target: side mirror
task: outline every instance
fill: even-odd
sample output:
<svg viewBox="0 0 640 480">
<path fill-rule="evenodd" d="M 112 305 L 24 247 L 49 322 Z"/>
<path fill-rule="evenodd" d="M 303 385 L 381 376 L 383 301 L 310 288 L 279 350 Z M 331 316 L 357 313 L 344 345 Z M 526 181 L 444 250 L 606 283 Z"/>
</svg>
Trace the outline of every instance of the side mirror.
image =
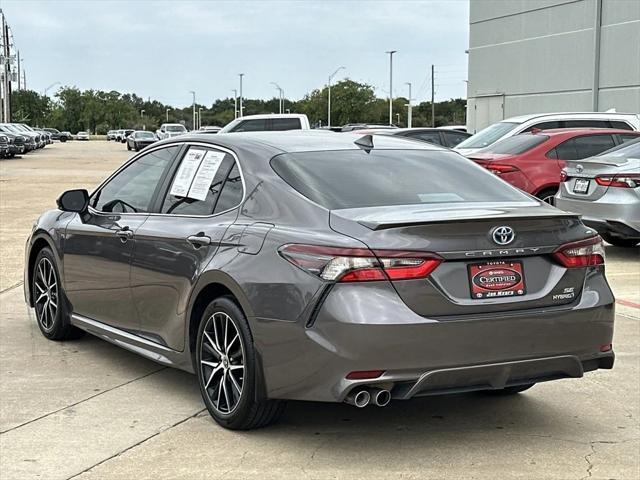
<svg viewBox="0 0 640 480">
<path fill-rule="evenodd" d="M 69 190 L 63 193 L 57 200 L 58 208 L 63 211 L 70 212 L 82 213 L 87 210 L 89 203 L 89 195 L 86 189 L 76 189 L 72 190 Z"/>
</svg>

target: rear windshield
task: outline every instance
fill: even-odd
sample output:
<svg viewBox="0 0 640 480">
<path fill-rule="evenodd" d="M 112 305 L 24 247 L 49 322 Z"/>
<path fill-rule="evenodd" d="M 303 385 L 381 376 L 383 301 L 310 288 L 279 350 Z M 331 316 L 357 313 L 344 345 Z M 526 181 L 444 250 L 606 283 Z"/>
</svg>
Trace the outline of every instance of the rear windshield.
<svg viewBox="0 0 640 480">
<path fill-rule="evenodd" d="M 373 150 L 367 153 L 363 150 L 343 150 L 281 154 L 272 159 L 271 166 L 279 176 L 305 197 L 331 210 L 337 209 L 418 204 L 442 204 L 468 202 L 520 202 L 529 200 L 526 196 L 471 161 L 454 152 L 425 150 Z"/>
<path fill-rule="evenodd" d="M 640 158 L 640 137 L 638 139 L 626 142 L 613 148 L 599 154 L 597 156 L 617 157 L 630 158 Z"/>
<path fill-rule="evenodd" d="M 526 152 L 550 139 L 545 135 L 537 135 L 521 134 L 504 139 L 482 150 L 483 153 L 502 154 L 517 155 Z"/>
<path fill-rule="evenodd" d="M 503 136 L 517 127 L 520 124 L 509 122 L 500 122 L 489 126 L 460 143 L 456 148 L 483 148 L 494 143 Z"/>
<path fill-rule="evenodd" d="M 166 126 L 166 131 L 173 132 L 186 132 L 186 128 L 184 126 L 180 125 L 170 125 Z"/>
</svg>

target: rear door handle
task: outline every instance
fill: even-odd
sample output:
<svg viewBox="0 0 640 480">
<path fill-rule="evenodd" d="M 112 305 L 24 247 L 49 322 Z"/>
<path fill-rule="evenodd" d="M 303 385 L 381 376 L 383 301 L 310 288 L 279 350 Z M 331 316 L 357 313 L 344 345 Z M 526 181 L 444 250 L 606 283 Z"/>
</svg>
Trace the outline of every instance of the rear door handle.
<svg viewBox="0 0 640 480">
<path fill-rule="evenodd" d="M 203 246 L 207 246 L 211 244 L 211 239 L 210 237 L 203 234 L 197 234 L 199 235 L 194 235 L 188 236 L 186 240 L 195 248 L 199 248 Z"/>
<path fill-rule="evenodd" d="M 126 243 L 128 240 L 132 239 L 134 235 L 132 230 L 131 232 L 128 226 L 126 226 L 121 229 L 117 231 L 116 230 L 116 234 L 120 239 L 122 243 Z"/>
</svg>

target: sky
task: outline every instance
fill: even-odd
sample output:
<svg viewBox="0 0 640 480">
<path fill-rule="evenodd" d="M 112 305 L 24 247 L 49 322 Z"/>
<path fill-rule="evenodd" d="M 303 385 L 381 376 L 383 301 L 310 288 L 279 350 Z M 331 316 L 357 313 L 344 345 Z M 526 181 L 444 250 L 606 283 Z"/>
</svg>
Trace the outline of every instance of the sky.
<svg viewBox="0 0 640 480">
<path fill-rule="evenodd" d="M 393 96 L 408 96 L 407 82 L 412 82 L 412 96 L 418 103 L 431 98 L 430 67 L 435 64 L 436 101 L 466 96 L 468 32 L 468 0 L 361 1 L 355 0 L 234 1 L 144 0 L 115 1 L 87 0 L 0 0 L 0 7 L 5 14 L 24 65 L 27 87 L 40 92 L 55 82 L 84 89 L 114 90 L 133 93 L 175 106 L 191 105 L 191 90 L 195 91 L 198 104 L 210 105 L 217 98 L 232 97 L 239 84 L 238 73 L 244 73 L 243 90 L 245 98 L 273 98 L 278 92 L 271 82 L 279 83 L 289 99 L 299 99 L 312 90 L 326 85 L 329 75 L 340 66 L 344 66 L 333 82 L 347 78 L 372 85 L 378 97 L 387 97 L 389 88 L 389 56 L 385 51 L 394 50 Z"/>
</svg>

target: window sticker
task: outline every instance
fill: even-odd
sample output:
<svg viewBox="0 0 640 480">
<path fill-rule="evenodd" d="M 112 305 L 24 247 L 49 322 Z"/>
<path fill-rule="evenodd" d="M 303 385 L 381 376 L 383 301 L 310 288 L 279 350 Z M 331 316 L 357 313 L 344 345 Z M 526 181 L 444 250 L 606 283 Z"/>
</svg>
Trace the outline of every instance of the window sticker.
<svg viewBox="0 0 640 480">
<path fill-rule="evenodd" d="M 206 198 L 214 178 L 226 154 L 222 152 L 212 151 L 207 151 L 196 173 L 187 196 L 194 199 L 204 201 Z"/>
<path fill-rule="evenodd" d="M 170 195 L 181 197 L 187 197 L 195 176 L 202 160 L 207 152 L 205 150 L 193 149 L 189 149 L 181 164 L 177 173 L 170 191 Z"/>
</svg>

